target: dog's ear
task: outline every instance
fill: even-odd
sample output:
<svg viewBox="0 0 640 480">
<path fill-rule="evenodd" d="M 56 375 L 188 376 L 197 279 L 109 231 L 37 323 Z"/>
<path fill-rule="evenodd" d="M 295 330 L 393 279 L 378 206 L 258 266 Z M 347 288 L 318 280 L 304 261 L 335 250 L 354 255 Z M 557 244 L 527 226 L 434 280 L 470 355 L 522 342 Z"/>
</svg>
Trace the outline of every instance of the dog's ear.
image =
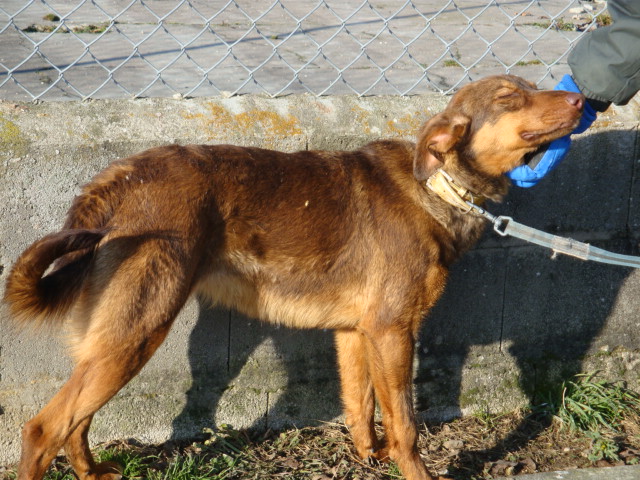
<svg viewBox="0 0 640 480">
<path fill-rule="evenodd" d="M 418 136 L 418 140 L 414 162 L 414 175 L 418 181 L 424 181 L 443 165 L 440 154 L 445 154 L 454 148 L 459 141 L 463 138 L 467 131 L 470 120 L 467 116 L 457 113 L 451 113 L 446 111 L 436 115 L 426 122 Z"/>
</svg>

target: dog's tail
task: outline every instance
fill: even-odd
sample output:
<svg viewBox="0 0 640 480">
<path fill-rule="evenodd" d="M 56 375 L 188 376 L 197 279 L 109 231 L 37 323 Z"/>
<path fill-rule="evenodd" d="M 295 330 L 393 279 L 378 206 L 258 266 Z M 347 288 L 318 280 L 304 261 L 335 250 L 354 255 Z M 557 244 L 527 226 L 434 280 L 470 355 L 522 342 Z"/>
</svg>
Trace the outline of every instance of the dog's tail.
<svg viewBox="0 0 640 480">
<path fill-rule="evenodd" d="M 107 233 L 109 229 L 79 230 L 65 230 L 45 236 L 28 247 L 18 259 L 9 274 L 6 285 L 4 299 L 14 317 L 19 323 L 41 325 L 58 321 L 63 318 L 73 304 L 79 293 L 87 273 L 97 245 Z M 54 261 L 53 269 L 48 273 L 46 272 Z"/>
</svg>

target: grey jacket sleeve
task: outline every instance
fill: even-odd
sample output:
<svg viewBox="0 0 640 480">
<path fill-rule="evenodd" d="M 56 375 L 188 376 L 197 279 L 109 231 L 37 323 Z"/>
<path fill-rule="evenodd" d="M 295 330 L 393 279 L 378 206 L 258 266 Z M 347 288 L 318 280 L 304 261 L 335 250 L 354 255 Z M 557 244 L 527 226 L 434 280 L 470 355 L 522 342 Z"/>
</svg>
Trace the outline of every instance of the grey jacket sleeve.
<svg viewBox="0 0 640 480">
<path fill-rule="evenodd" d="M 568 61 L 574 80 L 586 97 L 601 102 L 612 102 L 618 105 L 625 105 L 640 89 L 640 0 L 608 0 L 608 10 L 614 23 L 590 32 L 581 39 L 569 56 Z"/>
</svg>

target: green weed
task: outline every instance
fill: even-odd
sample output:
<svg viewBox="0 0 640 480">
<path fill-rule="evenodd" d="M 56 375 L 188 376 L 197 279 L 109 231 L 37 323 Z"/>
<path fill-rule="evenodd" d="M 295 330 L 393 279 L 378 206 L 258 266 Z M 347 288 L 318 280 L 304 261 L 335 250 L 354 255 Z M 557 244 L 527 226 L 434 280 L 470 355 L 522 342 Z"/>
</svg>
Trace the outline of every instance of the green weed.
<svg viewBox="0 0 640 480">
<path fill-rule="evenodd" d="M 612 439 L 604 436 L 598 432 L 587 432 L 586 434 L 592 441 L 590 453 L 588 455 L 588 459 L 593 462 L 596 462 L 600 460 L 606 460 L 619 461 L 620 459 L 618 454 L 619 448 L 616 442 Z"/>
<path fill-rule="evenodd" d="M 628 389 L 620 382 L 609 382 L 602 380 L 595 380 L 597 373 L 575 375 L 573 380 L 563 382 L 560 393 L 550 395 L 547 403 L 533 409 L 535 413 L 541 413 L 554 416 L 559 419 L 563 427 L 583 435 L 591 440 L 591 449 L 588 455 L 589 460 L 593 462 L 600 460 L 619 461 L 618 453 L 619 445 L 611 438 L 622 430 L 622 421 L 628 417 L 640 415 L 640 394 Z"/>
<path fill-rule="evenodd" d="M 618 431 L 621 422 L 628 413 L 640 413 L 640 395 L 626 388 L 620 382 L 614 383 L 594 379 L 596 373 L 576 375 L 576 381 L 563 382 L 562 401 L 558 411 L 558 417 L 571 429 L 589 432 L 593 432 L 603 428 L 613 431 Z"/>
<path fill-rule="evenodd" d="M 119 448 L 109 448 L 111 449 L 98 450 L 96 453 L 96 459 L 98 463 L 110 461 L 111 462 L 115 462 L 123 467 L 123 475 L 128 478 L 134 478 L 143 476 L 146 468 L 150 462 L 156 458 L 155 456 L 145 457 L 133 451 Z"/>
<path fill-rule="evenodd" d="M 460 63 L 456 60 L 451 59 L 449 60 L 445 60 L 442 64 L 446 67 L 461 67 Z"/>
<path fill-rule="evenodd" d="M 607 13 L 602 13 L 596 17 L 596 21 L 598 26 L 607 26 L 611 24 L 612 20 L 611 16 Z"/>
<path fill-rule="evenodd" d="M 527 24 L 533 26 L 538 27 L 543 29 L 547 29 L 552 28 L 556 30 L 567 31 L 576 31 L 576 26 L 574 23 L 565 21 L 565 20 L 561 18 L 556 20 L 550 21 L 539 22 L 535 22 Z"/>
<path fill-rule="evenodd" d="M 524 66 L 537 65 L 541 65 L 542 63 L 541 61 L 536 59 L 536 60 L 523 61 L 523 60 L 517 62 L 516 65 L 517 66 Z"/>
<path fill-rule="evenodd" d="M 73 32 L 79 34 L 83 33 L 94 34 L 99 34 L 104 32 L 109 28 L 110 24 L 109 22 L 105 22 L 98 24 L 92 24 L 80 25 L 69 27 L 65 25 L 60 26 L 54 25 L 33 24 L 26 27 L 21 31 L 31 33 L 50 33 L 55 31 L 57 33 L 66 33 Z"/>
</svg>

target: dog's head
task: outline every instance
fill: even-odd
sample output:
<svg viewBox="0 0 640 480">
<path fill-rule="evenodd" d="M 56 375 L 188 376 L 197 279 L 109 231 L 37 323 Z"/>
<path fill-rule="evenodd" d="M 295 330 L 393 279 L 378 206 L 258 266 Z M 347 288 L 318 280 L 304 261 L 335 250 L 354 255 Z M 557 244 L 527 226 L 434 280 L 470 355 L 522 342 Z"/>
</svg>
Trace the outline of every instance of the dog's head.
<svg viewBox="0 0 640 480">
<path fill-rule="evenodd" d="M 563 91 L 551 91 L 539 90 L 529 82 L 516 76 L 504 75 L 489 77 L 466 85 L 455 94 L 444 111 L 427 121 L 420 132 L 414 162 L 414 175 L 420 181 L 424 181 L 439 168 L 443 167 L 453 173 L 481 175 L 487 179 L 502 179 L 505 173 L 522 164 L 526 154 L 534 151 L 541 145 L 568 134 L 579 124 L 585 99 L 581 94 Z"/>
</svg>

